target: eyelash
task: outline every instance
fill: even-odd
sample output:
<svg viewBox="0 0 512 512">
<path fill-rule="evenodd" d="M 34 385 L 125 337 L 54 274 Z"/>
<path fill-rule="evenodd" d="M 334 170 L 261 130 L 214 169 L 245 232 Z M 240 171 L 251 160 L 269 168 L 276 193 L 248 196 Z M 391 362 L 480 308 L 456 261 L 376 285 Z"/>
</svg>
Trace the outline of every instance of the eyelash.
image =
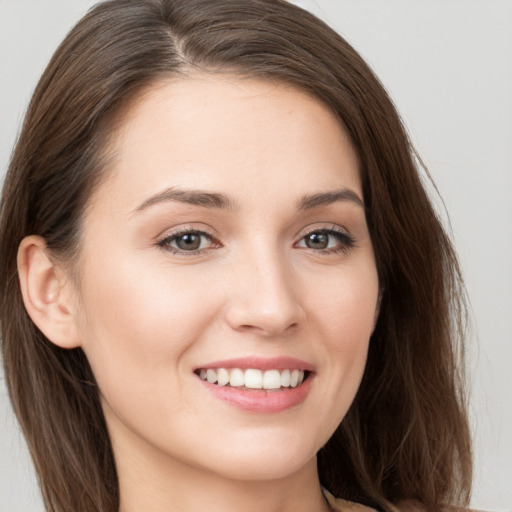
<svg viewBox="0 0 512 512">
<path fill-rule="evenodd" d="M 157 246 L 173 254 L 182 255 L 197 255 L 213 248 L 219 248 L 223 245 L 208 232 L 196 229 L 185 229 L 171 234 L 157 242 Z M 299 243 L 305 241 L 307 236 L 318 235 L 327 235 L 335 238 L 338 242 L 338 246 L 329 248 L 319 249 L 310 248 L 306 246 L 305 248 L 317 253 L 324 254 L 328 254 L 347 253 L 356 246 L 356 239 L 351 235 L 333 226 L 327 229 L 325 228 L 311 230 L 302 236 L 299 241 L 293 245 L 297 248 Z M 211 246 L 204 248 L 200 248 L 192 250 L 185 250 L 174 247 L 170 244 L 188 235 L 193 235 L 202 237 L 209 239 Z"/>
<path fill-rule="evenodd" d="M 305 241 L 308 236 L 317 235 L 327 235 L 335 238 L 339 244 L 338 246 L 324 249 L 317 249 L 309 248 L 311 251 L 318 252 L 322 254 L 330 254 L 347 253 L 355 247 L 356 247 L 356 239 L 348 233 L 334 226 L 330 228 L 324 228 L 311 230 L 301 237 L 301 239 L 294 246 L 296 247 L 298 243 Z"/>
<path fill-rule="evenodd" d="M 209 247 L 205 249 L 187 250 L 183 250 L 172 246 L 171 243 L 184 237 L 187 235 L 195 235 L 209 239 L 212 244 L 216 246 L 215 248 L 221 247 L 221 243 L 219 242 L 208 232 L 196 229 L 183 229 L 185 230 L 178 231 L 167 236 L 158 242 L 157 245 L 161 248 L 174 254 L 181 255 L 195 255 L 200 254 L 206 250 L 213 248 Z"/>
</svg>

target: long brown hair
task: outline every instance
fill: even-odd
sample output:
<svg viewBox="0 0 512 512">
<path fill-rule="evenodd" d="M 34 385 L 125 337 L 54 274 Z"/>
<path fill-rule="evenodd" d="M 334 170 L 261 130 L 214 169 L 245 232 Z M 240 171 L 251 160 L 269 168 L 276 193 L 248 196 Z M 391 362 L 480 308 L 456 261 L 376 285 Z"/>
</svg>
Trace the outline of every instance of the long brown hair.
<svg viewBox="0 0 512 512">
<path fill-rule="evenodd" d="M 357 396 L 342 424 L 318 455 L 319 474 L 323 485 L 336 495 L 389 511 L 402 500 L 416 500 L 432 511 L 450 503 L 468 504 L 471 479 L 471 455 L 462 370 L 464 315 L 463 289 L 455 254 L 422 185 L 422 170 L 391 100 L 368 66 L 346 41 L 314 16 L 282 0 L 110 0 L 97 5 L 75 26 L 53 56 L 34 93 L 9 168 L 3 192 L 0 223 L 0 273 L 2 345 L 6 378 L 12 403 L 27 440 L 36 467 L 47 510 L 55 512 L 118 511 L 119 492 L 114 458 L 93 375 L 81 349 L 59 349 L 42 335 L 25 311 L 17 278 L 16 253 L 22 238 L 33 233 L 44 237 L 53 256 L 71 263 L 80 250 L 81 219 L 89 198 L 106 168 L 110 137 L 128 103 L 157 81 L 193 72 L 230 73 L 290 84 L 328 105 L 344 125 L 359 156 L 368 223 L 374 247 L 382 293 L 380 317 L 371 340 L 366 370 Z"/>
</svg>

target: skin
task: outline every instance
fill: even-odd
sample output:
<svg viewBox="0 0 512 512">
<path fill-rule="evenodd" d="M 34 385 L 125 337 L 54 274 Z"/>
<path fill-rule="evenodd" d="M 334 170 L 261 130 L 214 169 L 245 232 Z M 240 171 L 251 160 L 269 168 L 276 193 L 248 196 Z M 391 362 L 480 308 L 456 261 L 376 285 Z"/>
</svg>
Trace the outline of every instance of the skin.
<svg viewBox="0 0 512 512">
<path fill-rule="evenodd" d="M 37 301 L 37 290 L 44 290 L 43 304 L 59 304 L 60 310 L 39 323 L 49 338 L 62 346 L 82 346 L 96 377 L 118 467 L 122 511 L 316 511 L 328 510 L 317 476 L 316 453 L 339 425 L 353 400 L 364 370 L 369 341 L 378 311 L 379 285 L 372 246 L 365 218 L 358 160 L 344 128 L 324 105 L 295 89 L 270 83 L 225 76 L 196 76 L 160 84 L 145 93 L 125 115 L 114 148 L 114 160 L 108 175 L 89 202 L 83 225 L 78 287 L 62 270 L 45 262 L 43 243 L 32 236 L 20 248 L 21 281 L 29 311 Z M 259 413 L 232 406 L 210 394 L 194 371 L 212 361 L 255 356 L 267 358 L 286 356 L 306 361 L 314 367 L 310 390 L 303 403 L 277 413 Z M 157 198 L 162 192 L 171 189 L 213 192 L 230 198 L 228 207 L 213 207 Z M 185 229 L 206 232 L 197 251 L 177 250 L 175 234 Z M 305 196 L 348 190 L 352 192 L 326 204 L 297 208 Z M 308 247 L 306 234 L 333 229 L 343 235 L 327 234 L 328 248 Z M 55 314 L 66 328 L 52 331 Z"/>
</svg>

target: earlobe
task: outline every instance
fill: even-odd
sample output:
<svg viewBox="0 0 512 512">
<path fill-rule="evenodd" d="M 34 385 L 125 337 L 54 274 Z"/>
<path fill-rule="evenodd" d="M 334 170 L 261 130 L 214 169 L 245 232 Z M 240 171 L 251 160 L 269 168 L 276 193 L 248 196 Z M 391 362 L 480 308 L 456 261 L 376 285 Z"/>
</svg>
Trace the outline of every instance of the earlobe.
<svg viewBox="0 0 512 512">
<path fill-rule="evenodd" d="M 45 240 L 41 237 L 32 235 L 23 239 L 18 250 L 18 272 L 22 295 L 26 310 L 34 323 L 49 340 L 60 347 L 68 349 L 75 348 L 81 345 L 78 334 L 70 284 L 65 278 L 65 272 L 49 258 Z"/>
</svg>

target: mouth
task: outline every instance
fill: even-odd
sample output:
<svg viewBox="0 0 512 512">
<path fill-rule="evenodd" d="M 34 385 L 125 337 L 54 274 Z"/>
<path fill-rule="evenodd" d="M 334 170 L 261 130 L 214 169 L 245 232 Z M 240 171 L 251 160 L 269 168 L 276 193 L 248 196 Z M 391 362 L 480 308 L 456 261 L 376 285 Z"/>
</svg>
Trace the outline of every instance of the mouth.
<svg viewBox="0 0 512 512">
<path fill-rule="evenodd" d="M 300 406 L 309 395 L 316 372 L 312 365 L 304 361 L 289 357 L 265 358 L 251 357 L 212 362 L 207 365 L 196 368 L 194 372 L 198 379 L 207 391 L 230 407 L 253 413 L 278 413 Z"/>
<path fill-rule="evenodd" d="M 269 369 L 263 370 L 256 368 L 221 368 L 199 368 L 195 372 L 202 380 L 214 385 L 221 387 L 229 387 L 241 390 L 254 390 L 277 391 L 282 389 L 295 388 L 301 385 L 310 375 L 311 371 L 294 368 L 284 369 Z"/>
</svg>

